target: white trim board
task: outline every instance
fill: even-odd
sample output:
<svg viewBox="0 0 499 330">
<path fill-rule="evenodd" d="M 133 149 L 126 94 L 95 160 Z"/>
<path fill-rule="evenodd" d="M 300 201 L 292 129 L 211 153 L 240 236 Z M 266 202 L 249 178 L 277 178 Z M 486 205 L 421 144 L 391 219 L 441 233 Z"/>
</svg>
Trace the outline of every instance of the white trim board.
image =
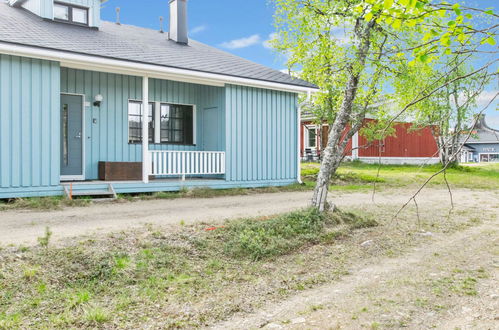
<svg viewBox="0 0 499 330">
<path fill-rule="evenodd" d="M 319 91 L 315 88 L 305 87 L 238 77 L 219 74 L 202 72 L 150 64 L 139 63 L 123 60 L 113 59 L 91 55 L 86 55 L 57 50 L 46 49 L 30 46 L 13 44 L 4 42 L 0 42 L 0 53 L 18 56 L 31 57 L 60 62 L 61 67 L 96 71 L 138 76 L 142 77 L 146 75 L 150 78 L 173 80 L 178 81 L 223 87 L 226 84 L 231 84 L 296 93 L 305 93 Z"/>
</svg>

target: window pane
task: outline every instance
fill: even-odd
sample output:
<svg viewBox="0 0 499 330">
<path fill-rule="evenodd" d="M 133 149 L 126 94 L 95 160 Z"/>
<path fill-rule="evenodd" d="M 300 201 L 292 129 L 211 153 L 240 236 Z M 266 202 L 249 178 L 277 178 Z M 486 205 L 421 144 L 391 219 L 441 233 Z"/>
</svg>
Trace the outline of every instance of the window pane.
<svg viewBox="0 0 499 330">
<path fill-rule="evenodd" d="M 192 144 L 192 129 L 193 125 L 192 120 L 193 115 L 192 114 L 193 110 L 192 106 L 179 105 L 165 104 L 161 104 L 160 111 L 161 111 L 160 115 L 161 119 L 160 127 L 161 131 L 160 135 L 162 143 L 173 143 Z"/>
<path fill-rule="evenodd" d="M 87 9 L 77 8 L 72 8 L 72 16 L 73 22 L 84 24 L 88 24 L 88 11 Z"/>
<path fill-rule="evenodd" d="M 58 4 L 54 4 L 54 18 L 68 21 L 69 19 L 69 7 L 67 6 L 62 5 Z"/>
<path fill-rule="evenodd" d="M 129 125 L 129 142 L 135 143 L 142 141 L 142 103 L 137 101 L 129 101 L 129 113 L 128 117 Z M 154 134 L 154 124 L 153 120 L 154 106 L 154 102 L 150 102 L 149 105 L 148 121 L 149 133 L 149 142 L 153 142 Z"/>
<path fill-rule="evenodd" d="M 314 129 L 310 129 L 308 130 L 308 134 L 309 142 L 308 140 L 309 147 L 316 147 L 316 130 Z"/>
</svg>

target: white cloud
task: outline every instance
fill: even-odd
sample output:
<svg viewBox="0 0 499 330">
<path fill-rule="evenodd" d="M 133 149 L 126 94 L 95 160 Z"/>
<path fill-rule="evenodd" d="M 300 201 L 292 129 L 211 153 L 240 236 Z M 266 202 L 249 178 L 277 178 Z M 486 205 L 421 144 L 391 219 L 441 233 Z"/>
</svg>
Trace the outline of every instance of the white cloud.
<svg viewBox="0 0 499 330">
<path fill-rule="evenodd" d="M 499 115 L 493 115 L 487 114 L 486 117 L 486 122 L 488 126 L 495 129 L 499 129 Z"/>
<path fill-rule="evenodd" d="M 263 46 L 268 49 L 272 49 L 273 48 L 271 44 L 270 43 L 271 41 L 276 39 L 278 36 L 278 34 L 276 33 L 271 33 L 270 35 L 269 33 L 268 39 L 263 42 Z"/>
<path fill-rule="evenodd" d="M 499 91 L 490 90 L 488 91 L 483 91 L 477 98 L 477 106 L 481 108 L 485 107 L 496 95 Z M 499 100 L 499 97 L 496 97 L 495 101 L 491 104 L 493 104 Z"/>
<path fill-rule="evenodd" d="M 191 29 L 190 33 L 191 35 L 199 33 L 204 31 L 208 28 L 207 27 L 206 25 L 199 25 L 201 26 L 197 26 Z"/>
<path fill-rule="evenodd" d="M 259 34 L 255 34 L 253 35 L 248 37 L 237 39 L 222 43 L 221 47 L 229 49 L 239 49 L 249 47 L 260 43 L 261 42 L 261 38 Z"/>
</svg>

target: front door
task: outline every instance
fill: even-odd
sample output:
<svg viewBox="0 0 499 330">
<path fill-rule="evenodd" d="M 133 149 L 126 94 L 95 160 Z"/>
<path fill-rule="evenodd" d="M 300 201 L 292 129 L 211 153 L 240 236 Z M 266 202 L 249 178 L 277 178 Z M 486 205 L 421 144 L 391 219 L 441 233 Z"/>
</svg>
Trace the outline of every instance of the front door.
<svg viewBox="0 0 499 330">
<path fill-rule="evenodd" d="M 61 180 L 83 180 L 83 122 L 82 118 L 83 104 L 83 97 L 75 95 L 61 95 Z"/>
<path fill-rule="evenodd" d="M 220 133 L 219 116 L 219 112 L 218 107 L 212 107 L 210 108 L 205 108 L 203 112 L 204 112 L 203 130 L 203 151 L 219 151 L 218 138 Z"/>
</svg>

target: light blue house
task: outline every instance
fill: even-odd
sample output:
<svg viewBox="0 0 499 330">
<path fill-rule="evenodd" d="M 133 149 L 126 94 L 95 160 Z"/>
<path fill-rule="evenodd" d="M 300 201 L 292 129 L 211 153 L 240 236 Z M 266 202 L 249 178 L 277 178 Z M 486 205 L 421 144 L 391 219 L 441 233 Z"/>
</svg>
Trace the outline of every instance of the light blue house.
<svg viewBox="0 0 499 330">
<path fill-rule="evenodd" d="M 291 184 L 299 180 L 299 147 L 298 140 L 299 114 L 297 102 L 297 94 L 315 91 L 314 85 L 189 39 L 187 35 L 186 0 L 170 0 L 170 33 L 99 20 L 101 0 L 10 0 L 0 4 L 0 198 L 73 194 L 133 193 L 178 190 L 182 188 L 208 187 L 215 188 L 275 186 Z M 165 13 L 169 3 L 165 0 Z"/>
</svg>

